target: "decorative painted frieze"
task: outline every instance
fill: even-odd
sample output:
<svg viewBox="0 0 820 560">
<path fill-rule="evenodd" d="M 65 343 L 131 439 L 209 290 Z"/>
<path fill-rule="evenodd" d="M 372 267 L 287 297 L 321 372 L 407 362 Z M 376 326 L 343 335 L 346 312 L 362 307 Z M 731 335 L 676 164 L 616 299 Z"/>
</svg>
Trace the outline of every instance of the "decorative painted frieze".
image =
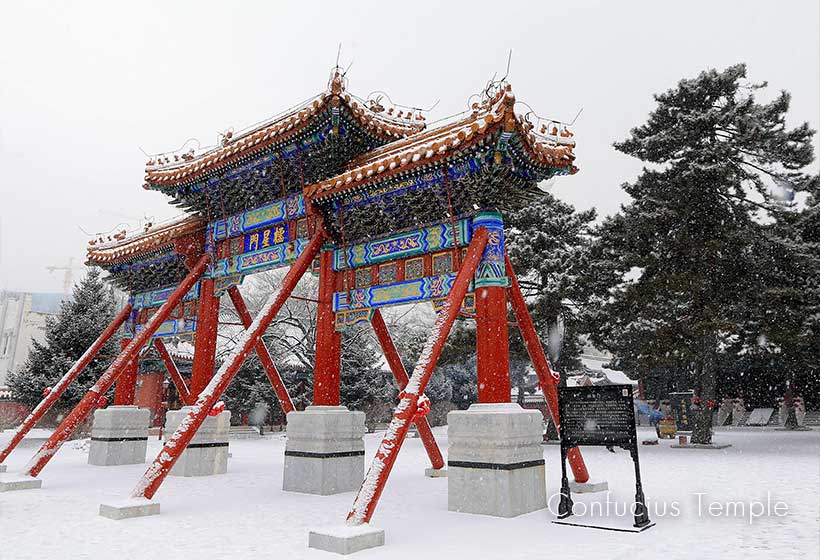
<svg viewBox="0 0 820 560">
<path fill-rule="evenodd" d="M 347 248 L 347 259 L 343 249 L 336 249 L 334 256 L 333 270 L 340 270 L 372 265 L 377 263 L 401 259 L 454 247 L 455 245 L 452 225 L 448 223 L 443 223 L 421 229 L 355 245 Z M 466 246 L 470 241 L 472 232 L 469 220 L 463 219 L 455 222 L 456 235 L 460 246 Z"/>
<path fill-rule="evenodd" d="M 505 272 L 505 257 L 504 248 L 503 225 L 501 214 L 497 212 L 480 212 L 473 219 L 473 230 L 484 227 L 489 231 L 488 241 L 475 275 L 475 284 L 476 288 L 491 286 L 508 287 L 508 279 Z"/>
<path fill-rule="evenodd" d="M 216 220 L 209 225 L 209 234 L 206 239 L 218 241 L 263 228 L 267 228 L 305 215 L 305 203 L 302 195 L 294 195 L 282 200 L 223 219 Z"/>
<path fill-rule="evenodd" d="M 221 259 L 215 264 L 209 275 L 213 278 L 217 278 L 229 276 L 244 275 L 287 265 L 298 257 L 310 241 L 306 239 L 297 239 L 290 242 L 279 243 L 262 249 Z"/>
<path fill-rule="evenodd" d="M 132 298 L 132 305 L 134 309 L 140 309 L 158 307 L 165 303 L 176 288 L 175 286 L 168 287 L 136 294 Z M 193 286 L 183 298 L 183 301 L 193 301 L 199 298 L 200 283 L 196 282 Z"/>
<path fill-rule="evenodd" d="M 376 308 L 422 301 L 446 297 L 451 290 L 456 274 L 445 274 L 436 276 L 429 276 L 418 279 L 399 282 L 392 284 L 353 289 L 348 291 L 334 293 L 333 311 L 341 311 L 370 308 Z"/>
<path fill-rule="evenodd" d="M 187 318 L 185 319 L 172 319 L 164 321 L 155 332 L 151 338 L 174 337 L 192 337 L 196 331 L 196 327 L 197 319 Z M 136 335 L 146 327 L 143 325 L 136 325 L 135 330 Z M 130 338 L 130 335 L 126 335 L 126 338 Z"/>
</svg>

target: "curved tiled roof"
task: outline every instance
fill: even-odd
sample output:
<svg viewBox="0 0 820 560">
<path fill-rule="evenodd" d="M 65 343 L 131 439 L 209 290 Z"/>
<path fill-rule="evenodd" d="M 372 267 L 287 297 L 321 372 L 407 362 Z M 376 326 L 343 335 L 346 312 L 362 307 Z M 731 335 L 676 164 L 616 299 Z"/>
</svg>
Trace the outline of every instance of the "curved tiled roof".
<svg viewBox="0 0 820 560">
<path fill-rule="evenodd" d="M 483 105 L 474 105 L 472 113 L 466 118 L 391 143 L 367 153 L 351 162 L 346 172 L 326 180 L 304 187 L 305 198 L 316 200 L 333 196 L 397 173 L 403 172 L 447 156 L 481 140 L 501 128 L 506 132 L 515 133 L 534 164 L 544 167 L 571 167 L 571 172 L 575 173 L 573 148 L 575 143 L 570 132 L 562 125 L 554 124 L 552 129 L 544 125 L 539 133 L 534 132 L 534 125 L 524 116 L 517 115 L 514 111 L 515 98 L 510 87 L 506 86 Z"/>
<path fill-rule="evenodd" d="M 415 134 L 425 128 L 423 118 L 417 111 L 389 109 L 385 111 L 378 101 L 366 102 L 351 95 L 345 91 L 342 77 L 338 73 L 332 78 L 328 90 L 280 116 L 236 137 L 226 136 L 222 144 L 195 156 L 191 154 L 158 157 L 147 162 L 144 189 L 159 188 L 188 183 L 219 169 L 227 167 L 232 163 L 250 157 L 268 147 L 288 140 L 312 122 L 313 117 L 322 113 L 329 107 L 340 109 L 343 105 L 364 130 L 377 137 L 389 141 Z"/>
<path fill-rule="evenodd" d="M 95 241 L 89 242 L 86 264 L 105 265 L 127 260 L 171 245 L 177 239 L 205 229 L 205 221 L 195 215 L 189 215 L 131 236 L 126 236 L 124 231 L 117 235 L 118 239 L 109 242 L 99 243 Z"/>
</svg>

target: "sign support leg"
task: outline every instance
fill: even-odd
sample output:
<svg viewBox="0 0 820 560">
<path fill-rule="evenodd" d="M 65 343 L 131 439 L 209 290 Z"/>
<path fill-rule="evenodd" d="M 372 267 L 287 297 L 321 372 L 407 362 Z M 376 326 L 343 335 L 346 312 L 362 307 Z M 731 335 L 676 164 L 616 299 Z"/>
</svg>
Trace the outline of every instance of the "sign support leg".
<svg viewBox="0 0 820 560">
<path fill-rule="evenodd" d="M 566 463 L 567 459 L 567 450 L 562 444 L 561 449 L 561 466 L 562 470 L 561 495 L 559 504 L 558 517 L 560 519 L 566 518 L 572 515 L 573 503 L 567 475 Z"/>
<path fill-rule="evenodd" d="M 636 481 L 636 491 L 634 509 L 634 527 L 639 528 L 643 527 L 649 524 L 650 522 L 643 492 L 639 466 L 637 443 L 631 451 L 631 456 L 634 464 Z"/>
</svg>

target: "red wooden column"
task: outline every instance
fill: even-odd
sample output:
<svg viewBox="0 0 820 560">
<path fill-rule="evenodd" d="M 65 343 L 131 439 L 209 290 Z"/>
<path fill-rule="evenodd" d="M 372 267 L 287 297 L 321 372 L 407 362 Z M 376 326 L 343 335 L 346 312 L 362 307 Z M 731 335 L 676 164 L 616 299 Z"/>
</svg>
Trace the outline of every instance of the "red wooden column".
<svg viewBox="0 0 820 560">
<path fill-rule="evenodd" d="M 128 405 L 133 405 L 135 396 L 139 362 L 138 356 L 127 364 L 116 383 L 113 403 L 115 406 Z M 121 352 L 125 351 L 131 340 L 125 338 L 121 340 Z"/>
<path fill-rule="evenodd" d="M 395 346 L 379 309 L 375 308 L 373 312 L 371 323 L 400 391 L 403 391 L 409 382 L 409 378 Z M 433 469 L 444 469 L 444 461 L 426 417 L 413 418 L 421 439 L 430 460 Z"/>
<path fill-rule="evenodd" d="M 194 400 L 191 395 L 188 388 L 167 348 L 161 338 L 154 339 L 154 347 L 157 353 L 164 364 L 167 372 L 179 395 L 180 399 L 184 404 L 189 406 L 193 404 Z"/>
<path fill-rule="evenodd" d="M 285 415 L 295 410 L 290 397 L 279 372 L 263 340 L 260 338 L 254 348 L 258 357 L 279 401 L 281 407 Z M 252 327 L 253 320 L 237 286 L 233 286 L 227 290 L 229 296 L 246 330 Z"/>
<path fill-rule="evenodd" d="M 553 421 L 560 436 L 560 423 L 558 394 L 556 386 L 560 380 L 559 376 L 552 371 L 537 335 L 537 333 L 519 285 L 509 257 L 505 257 L 506 272 L 510 280 L 509 292 L 511 305 L 515 315 L 525 345 L 538 377 L 540 386 L 544 395 Z M 576 482 L 583 483 L 589 481 L 589 474 L 579 448 L 575 447 L 568 450 L 568 461 L 571 467 Z"/>
<path fill-rule="evenodd" d="M 190 390 L 191 396 L 196 397 L 207 386 L 214 374 L 216 344 L 218 327 L 219 303 L 219 298 L 214 296 L 214 281 L 210 278 L 204 278 L 200 283 L 200 296 L 197 315 L 196 337 Z"/>
<path fill-rule="evenodd" d="M 506 295 L 507 278 L 505 274 L 504 263 L 503 225 L 500 213 L 494 212 L 480 212 L 473 220 L 473 228 L 484 227 L 489 231 L 488 242 L 475 276 L 476 304 L 477 365 L 478 399 L 479 403 L 503 403 L 510 402 L 511 388 L 509 358 Z"/>
<path fill-rule="evenodd" d="M 316 339 L 313 405 L 338 406 L 340 402 L 341 337 L 341 333 L 335 329 L 335 314 L 333 310 L 333 298 L 336 282 L 336 273 L 333 269 L 333 262 L 334 252 L 330 246 L 325 246 L 319 255 L 320 263 Z"/>
<path fill-rule="evenodd" d="M 347 519 L 349 525 L 358 525 L 369 522 L 372 516 L 417 410 L 418 400 L 423 393 L 432 374 L 453 324 L 459 312 L 463 300 L 488 240 L 488 231 L 483 227 L 476 230 L 461 266 L 443 306 L 439 312 L 431 333 L 416 364 L 413 372 L 403 392 L 403 396 L 394 412 L 393 418 L 359 491 Z"/>
<path fill-rule="evenodd" d="M 235 348 L 222 364 L 219 371 L 199 395 L 192 409 L 174 433 L 165 444 L 132 493 L 132 497 L 144 497 L 150 499 L 157 490 L 229 384 L 287 299 L 320 250 L 324 237 L 323 233 L 319 233 L 311 241 L 291 267 L 282 281 L 282 285 L 273 292 L 250 328 L 242 333 Z"/>
<path fill-rule="evenodd" d="M 32 458 L 25 470 L 26 475 L 36 477 L 80 424 L 96 406 L 101 396 L 105 394 L 116 381 L 133 359 L 137 358 L 139 351 L 167 318 L 177 305 L 205 271 L 210 260 L 209 254 L 203 254 L 191 268 L 189 273 L 167 300 L 152 316 L 142 329 L 113 362 Z"/>
</svg>

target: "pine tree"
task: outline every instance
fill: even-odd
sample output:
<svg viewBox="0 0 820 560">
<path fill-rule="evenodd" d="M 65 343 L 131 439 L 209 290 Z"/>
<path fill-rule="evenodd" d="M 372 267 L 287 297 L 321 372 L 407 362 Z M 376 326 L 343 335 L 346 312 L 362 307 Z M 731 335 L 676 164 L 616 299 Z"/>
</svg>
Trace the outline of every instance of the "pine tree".
<svg viewBox="0 0 820 560">
<path fill-rule="evenodd" d="M 678 87 L 656 96 L 657 106 L 645 124 L 632 130 L 630 138 L 614 145 L 617 150 L 651 164 L 634 183 L 622 185 L 633 201 L 603 223 L 590 253 L 585 283 L 596 295 L 597 304 L 588 311 L 594 342 L 609 349 L 640 372 L 655 368 L 678 368 L 687 363 L 699 401 L 692 442 L 710 444 L 712 415 L 716 399 L 720 353 L 729 345 L 746 335 L 753 319 L 761 317 L 767 305 L 760 297 L 774 286 L 771 271 L 782 259 L 799 266 L 803 258 L 792 244 L 785 243 L 764 222 L 780 210 L 771 188 L 786 184 L 797 191 L 809 188 L 816 180 L 800 171 L 812 161 L 811 130 L 806 123 L 788 131 L 784 124 L 790 96 L 782 91 L 771 103 L 757 103 L 755 93 L 767 84 L 749 84 L 743 64 L 720 71 L 712 70 L 679 82 Z M 777 306 L 790 305 L 784 299 Z"/>
<path fill-rule="evenodd" d="M 505 244 L 541 342 L 548 342 L 548 351 L 552 367 L 559 371 L 569 371 L 581 367 L 579 356 L 581 352 L 578 312 L 586 296 L 577 280 L 583 269 L 591 225 L 596 217 L 595 209 L 577 213 L 572 206 L 560 201 L 550 194 L 545 194 L 506 217 Z M 528 357 L 517 329 L 511 329 L 511 359 L 526 361 Z M 514 377 L 521 382 L 519 394 L 524 387 L 522 375 Z"/>
<path fill-rule="evenodd" d="M 44 389 L 51 387 L 63 376 L 93 343 L 114 318 L 118 310 L 118 300 L 112 288 L 106 285 L 100 277 L 101 271 L 93 267 L 79 285 L 75 286 L 72 298 L 63 302 L 56 318 L 48 318 L 46 325 L 44 343 L 33 341 L 33 346 L 27 360 L 19 371 L 11 374 L 7 380 L 15 400 L 33 407 L 42 400 Z M 97 356 L 68 388 L 55 406 L 67 411 L 78 403 L 82 397 L 111 363 L 119 348 L 117 337 L 113 337 L 102 348 Z"/>
<path fill-rule="evenodd" d="M 378 401 L 391 402 L 397 394 L 396 387 L 391 374 L 380 367 L 380 357 L 373 345 L 373 342 L 368 335 L 367 326 L 347 330 L 342 333 L 341 403 L 352 410 L 364 410 L 367 406 Z"/>
</svg>

